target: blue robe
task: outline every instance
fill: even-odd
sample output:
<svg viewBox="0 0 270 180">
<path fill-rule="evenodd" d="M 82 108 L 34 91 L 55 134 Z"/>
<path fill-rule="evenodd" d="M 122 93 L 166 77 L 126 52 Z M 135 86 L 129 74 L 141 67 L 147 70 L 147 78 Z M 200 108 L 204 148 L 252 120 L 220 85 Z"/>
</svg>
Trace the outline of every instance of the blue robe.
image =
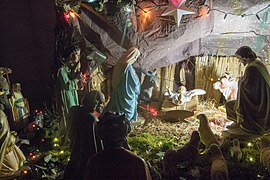
<svg viewBox="0 0 270 180">
<path fill-rule="evenodd" d="M 124 113 L 127 119 L 132 122 L 132 121 L 136 121 L 138 113 L 137 112 L 137 102 L 138 96 L 140 92 L 140 81 L 131 64 L 128 64 L 125 73 L 122 80 L 119 80 L 118 83 L 113 90 L 112 94 L 111 99 L 107 106 L 107 110 L 111 111 L 112 112 Z"/>
</svg>

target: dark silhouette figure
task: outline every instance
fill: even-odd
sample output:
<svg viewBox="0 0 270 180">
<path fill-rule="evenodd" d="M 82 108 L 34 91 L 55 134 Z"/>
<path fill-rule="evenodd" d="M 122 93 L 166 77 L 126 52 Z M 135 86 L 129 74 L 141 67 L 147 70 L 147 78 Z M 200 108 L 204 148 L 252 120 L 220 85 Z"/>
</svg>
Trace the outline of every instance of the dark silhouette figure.
<svg viewBox="0 0 270 180">
<path fill-rule="evenodd" d="M 174 178 L 175 174 L 175 170 L 177 169 L 177 165 L 181 163 L 184 163 L 189 161 L 193 161 L 197 158 L 198 154 L 198 147 L 200 140 L 200 136 L 198 131 L 193 131 L 192 134 L 190 141 L 182 147 L 177 149 L 170 149 L 165 153 L 163 161 L 163 165 L 164 171 L 166 178 L 170 178 L 168 179 Z"/>
<path fill-rule="evenodd" d="M 85 174 L 84 179 L 99 180 L 150 180 L 152 179 L 150 175 L 148 167 L 144 160 L 130 151 L 123 147 L 127 136 L 130 131 L 130 126 L 129 122 L 125 117 L 125 115 L 117 115 L 107 112 L 99 122 L 98 125 L 98 131 L 100 136 L 103 141 L 104 145 L 104 150 L 95 155 L 89 159 L 87 167 L 85 170 Z"/>
<path fill-rule="evenodd" d="M 69 134 L 71 142 L 70 143 L 70 147 L 71 155 L 70 160 L 65 170 L 64 179 L 76 179 L 80 180 L 83 178 L 83 174 L 89 158 L 98 152 L 102 149 L 101 141 L 99 137 L 96 133 L 96 126 L 97 118 L 94 113 L 104 99 L 104 95 L 98 91 L 92 91 L 87 93 L 82 101 L 83 105 L 82 107 L 78 106 L 73 106 L 70 110 L 70 114 L 69 112 L 71 122 Z"/>
</svg>

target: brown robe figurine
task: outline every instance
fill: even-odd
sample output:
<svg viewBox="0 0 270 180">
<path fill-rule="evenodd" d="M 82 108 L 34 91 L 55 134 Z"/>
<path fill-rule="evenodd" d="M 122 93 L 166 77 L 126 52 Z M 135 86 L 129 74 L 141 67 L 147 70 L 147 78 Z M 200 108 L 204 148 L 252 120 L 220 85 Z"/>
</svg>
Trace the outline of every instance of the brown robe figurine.
<svg viewBox="0 0 270 180">
<path fill-rule="evenodd" d="M 26 159 L 24 155 L 20 149 L 19 149 L 15 143 L 16 139 L 16 138 L 13 132 L 10 132 L 10 130 L 6 115 L 5 114 L 1 109 L 0 111 L 0 178 L 7 179 L 17 177 L 15 176 L 20 176 L 20 168 L 22 167 L 23 163 Z"/>
<path fill-rule="evenodd" d="M 250 47 L 246 46 L 242 46 L 236 51 L 235 55 L 244 66 L 246 66 L 245 70 L 244 75 L 239 81 L 239 86 L 238 93 L 236 101 L 231 101 L 226 104 L 227 118 L 235 122 L 239 126 L 241 130 L 247 133 L 254 134 L 264 134 L 270 132 L 270 76 L 266 66 L 261 61 L 257 60 L 257 57 Z"/>
</svg>

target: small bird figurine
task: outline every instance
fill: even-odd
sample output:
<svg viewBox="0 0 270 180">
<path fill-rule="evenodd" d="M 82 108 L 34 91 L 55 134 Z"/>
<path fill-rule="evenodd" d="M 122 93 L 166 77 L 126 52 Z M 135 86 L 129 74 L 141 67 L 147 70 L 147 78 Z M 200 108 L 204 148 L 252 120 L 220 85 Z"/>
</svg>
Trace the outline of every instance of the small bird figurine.
<svg viewBox="0 0 270 180">
<path fill-rule="evenodd" d="M 198 120 L 199 118 L 199 126 L 198 130 L 200 133 L 201 142 L 206 146 L 205 150 L 201 153 L 205 153 L 206 149 L 208 149 L 211 144 L 216 143 L 214 144 L 219 144 L 219 142 L 218 140 L 212 131 L 209 125 L 208 119 L 205 114 L 199 114 L 197 117 Z"/>
<path fill-rule="evenodd" d="M 262 139 L 261 137 L 260 146 L 260 161 L 267 169 L 269 173 L 270 171 L 270 140 L 268 138 L 264 137 Z"/>
<path fill-rule="evenodd" d="M 169 149 L 165 154 L 163 160 L 163 166 L 166 178 L 167 177 L 171 177 L 174 175 L 174 171 L 176 168 L 177 164 L 186 162 L 191 160 L 195 160 L 196 159 L 198 154 L 198 150 L 197 150 L 200 140 L 200 136 L 198 131 L 193 131 L 191 137 L 190 141 L 182 147 L 177 149 Z"/>
<path fill-rule="evenodd" d="M 219 147 L 217 144 L 211 144 L 209 148 L 208 152 L 210 156 L 211 164 L 211 180 L 228 180 L 229 178 L 227 164 Z"/>
<path fill-rule="evenodd" d="M 240 143 L 238 139 L 233 139 L 233 145 L 230 150 L 231 154 L 231 155 L 235 160 L 240 161 L 242 157 L 242 152 L 240 147 Z"/>
</svg>

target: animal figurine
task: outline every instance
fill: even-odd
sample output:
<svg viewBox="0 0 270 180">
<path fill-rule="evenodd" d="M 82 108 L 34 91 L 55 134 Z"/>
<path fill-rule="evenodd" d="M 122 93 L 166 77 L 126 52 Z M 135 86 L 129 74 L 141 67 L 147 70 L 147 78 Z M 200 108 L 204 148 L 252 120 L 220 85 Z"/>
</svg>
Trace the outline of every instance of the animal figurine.
<svg viewBox="0 0 270 180">
<path fill-rule="evenodd" d="M 231 155 L 235 160 L 240 161 L 242 157 L 242 152 L 240 147 L 240 143 L 238 139 L 233 139 L 233 145 L 230 150 L 231 154 Z"/>
<path fill-rule="evenodd" d="M 214 143 L 210 145 L 208 152 L 210 156 L 211 164 L 211 180 L 228 180 L 229 178 L 227 164 L 220 149 L 218 145 Z"/>
<path fill-rule="evenodd" d="M 267 169 L 269 173 L 270 171 L 270 140 L 268 138 L 264 137 L 262 139 L 261 137 L 260 144 L 260 161 Z"/>
<path fill-rule="evenodd" d="M 164 172 L 166 177 L 172 177 L 174 174 L 177 164 L 186 162 L 191 160 L 195 160 L 198 154 L 198 150 L 197 150 L 200 140 L 200 136 L 198 131 L 193 131 L 191 137 L 190 141 L 182 147 L 177 149 L 170 149 L 167 151 L 166 152 L 163 159 L 163 164 Z"/>
<path fill-rule="evenodd" d="M 151 102 L 152 95 L 153 89 L 158 87 L 157 74 L 156 68 L 155 70 L 151 71 L 142 70 L 143 74 L 145 74 L 144 80 L 142 84 L 141 85 L 141 89 L 139 97 L 139 102 Z"/>
<path fill-rule="evenodd" d="M 231 77 L 230 74 L 226 73 L 218 80 L 218 81 L 213 84 L 214 89 L 219 90 L 222 94 L 224 97 L 226 101 L 236 100 L 237 96 L 238 88 L 238 80 L 236 80 L 236 78 Z"/>
<path fill-rule="evenodd" d="M 219 144 L 219 142 L 215 135 L 213 133 L 209 125 L 209 123 L 208 119 L 205 114 L 199 114 L 197 117 L 198 120 L 199 118 L 199 126 L 198 130 L 200 133 L 201 142 L 206 146 L 205 150 L 201 153 L 205 153 L 206 149 L 208 149 L 209 148 L 211 144 L 216 143 L 214 144 Z"/>
</svg>

